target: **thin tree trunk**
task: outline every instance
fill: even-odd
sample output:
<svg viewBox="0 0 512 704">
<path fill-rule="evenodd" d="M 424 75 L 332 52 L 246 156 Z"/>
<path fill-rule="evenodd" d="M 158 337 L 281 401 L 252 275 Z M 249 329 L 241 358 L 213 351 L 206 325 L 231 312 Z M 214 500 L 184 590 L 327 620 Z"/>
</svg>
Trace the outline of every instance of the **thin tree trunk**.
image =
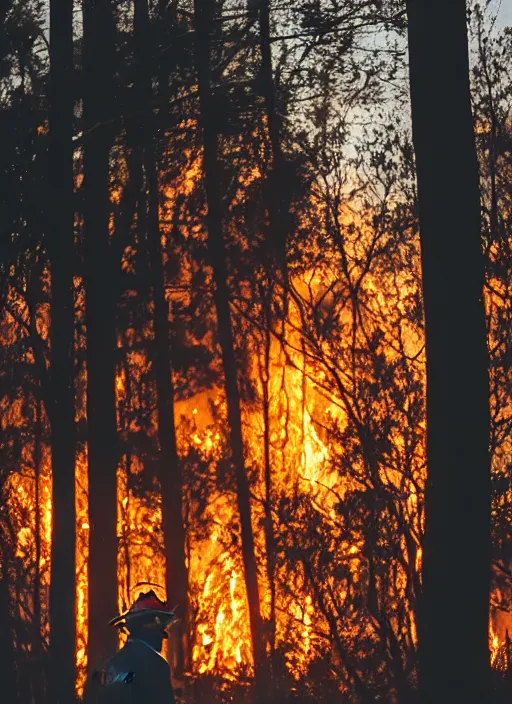
<svg viewBox="0 0 512 704">
<path fill-rule="evenodd" d="M 42 704 L 44 700 L 43 659 L 43 648 L 41 628 L 41 572 L 40 568 L 41 556 L 41 511 L 40 488 L 42 457 L 42 401 L 36 397 L 35 404 L 34 456 L 35 491 L 34 516 L 35 560 L 34 591 L 33 595 L 34 603 L 34 631 L 33 658 L 35 663 L 33 688 L 36 701 Z"/>
<path fill-rule="evenodd" d="M 12 559 L 12 547 L 6 526 L 0 524 L 0 656 L 2 664 L 0 671 L 0 684 L 2 695 L 2 701 L 6 704 L 14 704 L 19 701 L 18 694 L 14 647 L 14 637 L 10 596 L 11 587 L 10 582 L 9 565 Z M 4 492 L 3 487 L 0 487 L 0 493 Z"/>
<path fill-rule="evenodd" d="M 38 655 L 41 644 L 41 586 L 40 579 L 41 539 L 40 500 L 40 491 L 42 428 L 42 416 L 41 401 L 36 398 L 35 405 L 34 460 L 35 502 L 34 500 L 34 523 L 35 557 L 34 602 L 35 648 Z"/>
<path fill-rule="evenodd" d="M 237 487 L 237 499 L 241 529 L 241 545 L 248 602 L 255 673 L 255 688 L 257 699 L 264 699 L 264 689 L 262 680 L 265 655 L 257 571 L 251 513 L 250 489 L 245 467 L 241 417 L 241 405 L 237 379 L 237 364 L 234 347 L 229 294 L 222 223 L 222 202 L 219 184 L 219 167 L 217 157 L 217 133 L 215 128 L 211 89 L 210 40 L 214 4 L 213 0 L 194 0 L 195 44 L 195 56 L 199 85 L 200 111 L 200 124 L 203 141 L 203 163 L 208 211 L 207 218 L 209 260 L 212 264 L 215 289 L 215 302 L 225 381 L 230 442 Z"/>
<path fill-rule="evenodd" d="M 131 600 L 132 580 L 132 569 L 130 551 L 130 512 L 131 508 L 130 497 L 130 492 L 132 484 L 132 454 L 129 448 L 126 450 L 125 463 L 126 479 L 125 486 L 126 506 L 124 506 L 124 514 L 122 518 L 124 549 L 126 569 L 126 608 L 129 608 Z M 124 428 L 127 440 L 129 438 L 130 422 L 129 417 L 132 407 L 132 397 L 130 379 L 130 369 L 126 355 L 123 360 L 124 373 L 126 381 L 124 409 L 122 409 L 122 417 L 124 421 Z M 124 349 L 127 341 L 123 340 Z"/>
<path fill-rule="evenodd" d="M 159 121 L 161 125 L 165 124 L 165 119 L 169 114 L 169 106 L 171 101 L 170 90 L 170 76 L 167 61 L 161 61 L 157 67 L 158 75 L 158 102 L 160 107 L 158 115 Z M 171 27 L 178 22 L 178 4 L 173 0 L 157 0 L 157 4 L 156 8 L 158 15 L 158 21 L 164 26 Z M 160 48 L 165 50 L 165 47 Z"/>
<path fill-rule="evenodd" d="M 165 293 L 158 213 L 158 199 L 156 170 L 153 157 L 148 157 L 146 163 L 146 172 L 148 176 L 149 202 L 148 238 L 154 307 L 155 350 L 154 355 L 157 393 L 158 433 L 160 451 L 159 476 L 162 498 L 163 533 L 166 564 L 165 582 L 167 598 L 170 608 L 179 605 L 182 616 L 181 625 L 184 626 L 180 645 L 179 639 L 175 640 L 174 665 L 173 674 L 178 677 L 182 674 L 186 659 L 186 627 L 188 607 L 188 577 L 185 554 L 185 529 L 183 519 L 182 496 L 182 472 L 176 444 L 174 402 L 174 392 L 170 346 L 169 311 Z M 173 632 L 178 633 L 178 627 Z"/>
<path fill-rule="evenodd" d="M 276 587 L 275 578 L 276 546 L 273 515 L 272 514 L 272 497 L 273 493 L 272 470 L 270 450 L 270 411 L 271 389 L 271 326 L 272 316 L 271 311 L 272 301 L 268 299 L 266 318 L 264 362 L 263 387 L 264 459 L 264 473 L 265 493 L 264 498 L 265 526 L 265 541 L 267 569 L 267 576 L 270 592 L 270 611 L 267 636 L 270 653 L 270 667 L 275 648 L 276 624 Z M 267 295 L 271 296 L 272 289 Z"/>
<path fill-rule="evenodd" d="M 126 475 L 124 487 L 125 499 L 121 502 L 120 515 L 119 519 L 121 533 L 119 537 L 119 548 L 124 554 L 124 558 L 126 569 L 126 576 L 124 584 L 120 592 L 122 593 L 121 606 L 123 611 L 130 607 L 131 598 L 131 580 L 130 533 L 130 496 L 132 465 L 132 454 L 128 447 L 124 457 L 124 463 Z M 130 371 L 128 362 L 125 355 L 122 362 L 126 382 L 124 403 L 120 404 L 119 412 L 120 424 L 122 424 L 125 441 L 129 438 L 130 421 L 129 416 L 132 406 L 130 379 L 129 377 Z M 124 350 L 126 343 L 126 339 L 122 339 L 122 345 Z"/>
<path fill-rule="evenodd" d="M 126 511 L 125 530 L 125 551 L 126 573 L 126 582 L 127 608 L 130 608 L 132 583 L 132 575 L 130 551 L 130 504 L 131 472 L 132 457 L 131 452 L 126 452 L 126 497 L 127 501 L 125 511 Z"/>
<path fill-rule="evenodd" d="M 489 663 L 488 626 L 490 561 L 490 499 L 488 363 L 483 295 L 484 261 L 481 249 L 479 184 L 470 99 L 465 0 L 411 0 L 407 4 L 413 133 L 417 167 L 427 354 L 427 445 L 426 526 L 423 561 L 423 591 L 419 610 L 420 664 L 421 686 L 425 703 L 489 702 Z M 448 634 L 455 634 L 455 644 Z"/>
<path fill-rule="evenodd" d="M 154 358 L 157 395 L 158 436 L 160 449 L 159 466 L 159 477 L 162 499 L 163 532 L 166 567 L 165 579 L 167 599 L 171 608 L 179 604 L 183 616 L 182 625 L 186 625 L 188 580 L 185 553 L 185 535 L 182 504 L 182 476 L 176 441 L 169 316 L 169 307 L 166 299 L 159 217 L 159 193 L 153 114 L 151 107 L 152 97 L 150 56 L 149 47 L 150 37 L 148 31 L 149 23 L 148 0 L 135 0 L 135 32 L 141 83 L 142 102 L 149 107 L 144 116 L 143 132 L 144 166 L 147 190 L 147 240 L 154 311 Z M 174 676 L 181 677 L 185 663 L 186 627 L 174 638 L 173 669 Z M 174 628 L 173 635 L 177 635 L 179 630 Z"/>
<path fill-rule="evenodd" d="M 259 0 L 259 39 L 261 59 L 260 78 L 260 84 L 263 92 L 271 149 L 271 162 L 270 185 L 268 192 L 268 205 L 270 225 L 271 248 L 274 254 L 276 262 L 284 277 L 286 277 L 286 246 L 287 228 L 285 208 L 282 196 L 283 185 L 282 181 L 284 160 L 281 144 L 280 129 L 280 118 L 277 110 L 276 101 L 275 84 L 273 76 L 270 29 L 270 0 Z"/>
<path fill-rule="evenodd" d="M 87 351 L 88 484 L 89 488 L 89 608 L 88 661 L 90 669 L 116 647 L 117 633 L 106 625 L 118 609 L 117 566 L 117 517 L 116 482 L 118 451 L 115 387 L 116 353 L 115 284 L 116 271 L 112 257 L 109 229 L 110 202 L 109 197 L 109 160 L 111 134 L 108 122 L 112 108 L 114 45 L 114 25 L 110 0 L 84 0 L 83 11 L 84 37 L 84 120 L 86 132 L 84 141 L 85 235 L 85 268 Z"/>
<path fill-rule="evenodd" d="M 49 220 L 51 228 L 50 249 L 51 271 L 51 385 L 52 402 L 48 410 L 51 428 L 52 474 L 52 529 L 50 607 L 50 667 L 49 698 L 53 704 L 70 704 L 75 699 L 75 601 L 76 597 L 75 556 L 76 529 L 75 488 L 74 374 L 73 369 L 74 331 L 73 264 L 74 258 L 73 149 L 72 141 L 73 109 L 73 2 L 50 0 L 50 170 L 51 198 Z"/>
<path fill-rule="evenodd" d="M 260 0 L 258 17 L 259 21 L 259 41 L 261 58 L 260 77 L 260 84 L 263 93 L 271 148 L 270 183 L 268 190 L 269 240 L 275 263 L 282 273 L 284 282 L 286 278 L 286 237 L 285 222 L 282 211 L 281 189 L 274 186 L 279 183 L 282 172 L 283 158 L 280 137 L 280 122 L 276 107 L 270 36 L 270 0 Z M 268 262 L 269 289 L 266 293 L 267 328 L 265 344 L 265 378 L 263 388 L 264 437 L 265 515 L 265 538 L 267 557 L 267 574 L 270 586 L 271 598 L 268 631 L 268 639 L 271 655 L 275 646 L 275 538 L 271 505 L 272 483 L 272 473 L 270 459 L 270 440 L 269 436 L 270 426 L 269 399 L 270 385 L 270 353 L 271 331 L 275 323 L 272 308 L 276 285 L 273 279 L 272 262 Z M 287 289 L 283 285 L 283 309 L 282 332 L 284 336 Z"/>
</svg>

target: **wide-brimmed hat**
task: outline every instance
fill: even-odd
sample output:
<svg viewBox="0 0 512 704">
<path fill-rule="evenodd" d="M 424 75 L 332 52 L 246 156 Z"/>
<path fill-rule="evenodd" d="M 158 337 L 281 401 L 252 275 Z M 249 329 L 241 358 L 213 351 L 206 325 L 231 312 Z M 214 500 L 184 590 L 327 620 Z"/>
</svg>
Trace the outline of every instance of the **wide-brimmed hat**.
<svg viewBox="0 0 512 704">
<path fill-rule="evenodd" d="M 175 613 L 169 610 L 166 603 L 160 600 L 152 589 L 149 592 L 140 594 L 129 610 L 119 615 L 110 621 L 108 625 L 120 628 L 126 628 L 130 630 L 137 626 L 142 626 L 148 628 L 152 628 L 165 629 L 175 618 Z"/>
</svg>

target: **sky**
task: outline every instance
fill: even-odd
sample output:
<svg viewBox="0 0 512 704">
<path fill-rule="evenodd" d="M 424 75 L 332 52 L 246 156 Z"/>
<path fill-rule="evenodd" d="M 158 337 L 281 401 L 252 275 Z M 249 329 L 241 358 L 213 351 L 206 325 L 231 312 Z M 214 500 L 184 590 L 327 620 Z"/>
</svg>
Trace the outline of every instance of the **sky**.
<svg viewBox="0 0 512 704">
<path fill-rule="evenodd" d="M 497 10 L 497 25 L 501 27 L 512 26 L 512 0 L 492 0 L 490 4 L 490 8 L 494 15 Z"/>
</svg>

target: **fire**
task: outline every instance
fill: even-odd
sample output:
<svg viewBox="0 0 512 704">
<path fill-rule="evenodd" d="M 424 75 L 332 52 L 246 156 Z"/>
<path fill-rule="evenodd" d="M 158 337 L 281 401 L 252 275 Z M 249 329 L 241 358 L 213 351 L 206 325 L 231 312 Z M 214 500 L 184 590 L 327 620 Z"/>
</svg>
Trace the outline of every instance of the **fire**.
<svg viewBox="0 0 512 704">
<path fill-rule="evenodd" d="M 232 550 L 232 538 L 228 527 L 233 521 L 234 506 L 221 497 L 216 500 L 208 509 L 208 515 L 212 520 L 213 527 L 207 538 L 196 542 L 191 551 L 190 573 L 191 587 L 191 597 L 194 610 L 197 610 L 197 636 L 192 651 L 193 666 L 198 675 L 207 672 L 235 676 L 240 665 L 250 666 L 251 658 L 248 615 L 246 609 L 245 587 L 242 576 L 241 557 Z"/>
<path fill-rule="evenodd" d="M 405 275 L 392 279 L 387 272 L 365 274 L 363 329 L 354 333 L 354 313 L 339 282 L 340 256 L 335 252 L 313 271 L 291 271 L 286 317 L 266 340 L 261 329 L 262 304 L 255 314 L 248 302 L 252 292 L 242 290 L 238 334 L 249 352 L 244 378 L 251 391 L 242 408 L 245 460 L 251 477 L 252 507 L 263 617 L 266 625 L 274 618 L 274 642 L 267 647 L 281 652 L 291 677 L 298 679 L 321 657 L 341 668 L 341 648 L 354 647 L 363 661 L 366 647 L 374 645 L 383 629 L 368 586 L 374 553 L 385 552 L 386 569 L 376 570 L 373 587 L 385 595 L 390 616 L 386 626 L 413 650 L 417 643 L 417 630 L 410 584 L 421 571 L 422 493 L 425 457 L 422 445 L 409 451 L 405 415 L 414 404 L 414 398 L 399 399 L 397 416 L 389 418 L 378 376 L 400 365 L 399 342 L 413 363 L 388 383 L 394 394 L 404 389 L 408 373 L 421 385 L 422 332 L 404 313 L 415 284 Z M 178 447 L 184 470 L 191 624 L 190 665 L 192 676 L 210 675 L 233 681 L 252 675 L 251 641 L 235 493 L 227 468 L 229 453 L 226 443 L 226 404 L 221 382 L 215 382 L 205 389 L 181 392 L 175 400 Z M 140 452 L 131 440 L 143 434 L 148 444 L 155 444 L 156 424 L 152 363 L 147 348 L 153 332 L 130 326 L 117 341 L 124 354 L 115 378 L 119 433 L 124 448 L 119 462 L 117 507 L 119 610 L 125 610 L 147 583 L 163 589 L 165 570 L 163 551 L 161 498 L 151 467 L 151 452 Z M 40 542 L 39 561 L 42 606 L 40 631 L 47 641 L 51 534 L 51 460 L 47 445 L 42 442 L 40 466 L 35 466 L 35 450 L 27 444 L 22 453 L 23 472 L 12 473 L 9 480 L 10 512 L 16 539 L 15 557 L 31 568 L 36 558 L 35 539 Z M 87 669 L 88 563 L 87 449 L 80 449 L 76 457 L 77 561 L 77 692 L 82 692 Z M 189 154 L 189 163 L 178 181 L 167 185 L 161 210 L 163 258 L 174 222 L 183 237 L 205 240 L 202 224 L 184 225 L 178 213 L 178 195 L 191 195 L 201 172 L 201 161 Z M 382 461 L 370 466 L 363 431 L 368 426 L 379 431 L 380 414 L 389 425 Z M 380 487 L 390 503 L 379 508 L 399 535 L 371 535 L 372 500 Z M 176 291 L 166 292 L 171 306 L 189 303 L 195 270 L 190 262 L 184 262 Z M 276 552 L 272 575 L 266 546 L 264 501 L 270 501 Z M 365 237 L 346 242 L 356 274 L 364 270 Z M 3 410 L 2 424 L 20 425 L 24 404 L 19 400 Z M 489 628 L 491 665 L 498 665 L 502 642 L 491 621 Z M 129 244 L 123 253 L 122 270 L 134 274 L 137 250 Z M 248 185 L 262 176 L 256 169 L 241 176 L 239 200 Z M 25 620 L 35 613 L 31 594 L 19 607 Z M 47 339 L 48 311 L 39 311 L 38 330 Z M 200 341 L 214 356 L 217 352 L 210 328 Z M 343 513 L 352 500 L 359 523 L 353 526 Z M 27 309 L 18 298 L 12 304 L 17 315 L 27 317 Z M 77 423 L 85 420 L 83 395 L 78 398 Z M 77 278 L 78 306 L 84 305 L 80 282 Z M 393 321 L 379 330 L 373 318 Z M 323 335 L 324 329 L 339 330 L 339 337 Z M 415 424 L 420 435 L 425 429 L 423 418 Z M 342 218 L 348 229 L 351 217 L 344 212 Z M 6 330 L 14 339 L 12 320 Z M 353 351 L 346 342 L 354 334 Z M 271 479 L 267 488 L 264 474 L 266 469 Z M 333 649 L 334 636 L 338 637 L 337 652 Z"/>
<path fill-rule="evenodd" d="M 253 337 L 253 355 L 248 375 L 256 390 L 256 402 L 244 408 L 243 424 L 247 466 L 261 468 L 264 464 L 262 436 L 265 422 L 268 426 L 273 501 L 309 495 L 313 511 L 322 516 L 346 558 L 352 584 L 360 582 L 363 542 L 348 542 L 339 531 L 336 514 L 338 501 L 359 485 L 357 480 L 339 472 L 335 458 L 344 454 L 341 443 L 329 439 L 326 429 L 334 425 L 340 435 L 348 428 L 347 411 L 327 383 L 325 371 L 311 363 L 300 336 L 300 309 L 291 303 L 283 339 L 272 337 L 267 370 L 261 340 Z M 215 674 L 231 680 L 251 672 L 252 665 L 247 602 L 241 559 L 235 496 L 231 491 L 216 490 L 217 462 L 224 456 L 225 407 L 222 389 L 214 388 L 177 403 L 179 451 L 184 461 L 192 451 L 206 469 L 205 480 L 211 488 L 201 516 L 201 531 L 190 521 L 188 527 L 188 552 L 191 608 L 193 613 L 191 655 L 193 674 Z M 140 456 L 127 451 L 120 461 L 118 473 L 119 608 L 124 610 L 135 597 L 138 583 L 164 584 L 164 566 L 162 551 L 160 498 L 155 488 L 140 496 L 134 489 L 134 482 L 146 472 Z M 275 648 L 293 642 L 295 650 L 285 656 L 291 673 L 297 677 L 304 674 L 319 648 L 317 631 L 327 631 L 326 614 L 319 614 L 301 563 L 291 575 L 282 564 L 276 564 Z M 83 451 L 77 456 L 77 641 L 78 693 L 83 686 L 87 663 L 87 548 L 89 527 L 87 513 L 87 457 Z M 140 431 L 136 418 L 130 420 L 123 409 L 139 403 L 129 384 L 141 383 L 152 364 L 140 349 L 127 349 L 127 363 L 117 371 L 116 386 L 120 434 Z M 253 507 L 264 616 L 270 618 L 271 605 L 270 588 L 264 569 L 267 558 L 260 525 L 263 482 L 259 469 L 254 484 Z M 43 582 L 48 587 L 51 517 L 49 457 L 45 456 L 40 478 L 43 501 L 41 568 L 45 575 Z M 33 480 L 13 481 L 11 496 L 19 495 L 19 504 L 12 504 L 13 516 L 34 505 Z M 18 528 L 17 555 L 27 560 L 33 528 L 25 525 Z M 320 292 L 326 278 L 315 279 L 307 276 L 294 282 L 296 290 Z M 263 418 L 261 402 L 265 386 L 269 401 L 268 418 Z M 285 540 L 279 516 L 274 516 L 277 540 Z M 415 513 L 417 498 L 412 490 L 408 495 L 409 511 Z M 137 334 L 128 330 L 124 344 L 132 345 Z M 341 600 L 348 596 L 348 585 L 338 587 Z M 149 435 L 156 433 L 153 417 Z"/>
<path fill-rule="evenodd" d="M 491 666 L 495 665 L 499 654 L 500 642 L 497 633 L 495 633 L 493 627 L 492 620 L 490 620 L 489 627 L 490 653 Z"/>
</svg>

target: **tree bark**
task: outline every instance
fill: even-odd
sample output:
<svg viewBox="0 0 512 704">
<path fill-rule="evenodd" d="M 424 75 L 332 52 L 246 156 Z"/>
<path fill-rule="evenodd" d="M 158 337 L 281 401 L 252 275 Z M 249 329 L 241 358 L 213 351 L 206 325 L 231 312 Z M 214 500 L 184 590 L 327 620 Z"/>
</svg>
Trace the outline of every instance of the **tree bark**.
<svg viewBox="0 0 512 704">
<path fill-rule="evenodd" d="M 420 664 L 421 685 L 424 702 L 487 702 L 489 673 L 488 626 L 490 557 L 490 498 L 488 364 L 483 296 L 484 262 L 481 247 L 479 182 L 470 99 L 467 29 L 464 0 L 410 0 L 407 4 L 413 136 L 417 167 L 427 358 L 427 451 L 426 520 L 423 561 L 423 590 L 419 608 Z"/>
<path fill-rule="evenodd" d="M 51 191 L 49 222 L 51 229 L 49 241 L 51 272 L 51 401 L 48 413 L 51 427 L 52 475 L 52 527 L 50 609 L 50 653 L 49 698 L 52 704 L 68 704 L 75 699 L 75 602 L 76 596 L 75 555 L 76 522 L 75 499 L 75 443 L 74 410 L 74 314 L 73 281 L 74 246 L 73 155 L 72 135 L 73 123 L 73 3 L 62 0 L 50 0 L 50 106 L 49 123 L 50 143 L 49 176 Z"/>
<path fill-rule="evenodd" d="M 266 314 L 265 361 L 265 377 L 263 385 L 264 442 L 265 512 L 265 540 L 267 556 L 267 573 L 271 595 L 269 624 L 267 637 L 271 655 L 274 655 L 276 626 L 275 543 L 274 523 L 272 513 L 272 470 L 270 458 L 270 365 L 271 332 L 277 322 L 273 314 L 274 297 L 277 293 L 277 287 L 272 275 L 272 264 L 275 263 L 283 276 L 283 307 L 282 330 L 284 334 L 287 293 L 286 280 L 286 223 L 282 213 L 283 204 L 279 185 L 283 169 L 283 155 L 280 136 L 280 119 L 277 111 L 270 36 L 270 0 L 259 0 L 259 40 L 261 59 L 260 80 L 265 106 L 271 150 L 270 179 L 267 203 L 268 208 L 270 245 L 274 260 L 268 267 L 268 292 L 264 293 Z"/>
<path fill-rule="evenodd" d="M 166 562 L 165 582 L 167 599 L 171 609 L 179 604 L 183 619 L 181 623 L 186 628 L 174 629 L 173 633 L 178 635 L 173 641 L 173 674 L 177 677 L 181 676 L 185 665 L 188 577 L 185 553 L 185 533 L 182 504 L 182 476 L 176 441 L 169 316 L 169 307 L 166 299 L 159 216 L 159 191 L 152 103 L 151 75 L 149 43 L 149 17 L 147 0 L 135 0 L 135 30 L 142 98 L 142 104 L 148 107 L 144 116 L 143 135 L 144 163 L 147 191 L 147 215 L 146 226 L 152 294 L 154 305 L 154 358 L 157 393 L 158 438 L 160 447 L 159 468 L 159 480 L 161 489 L 164 547 Z"/>
<path fill-rule="evenodd" d="M 270 597 L 269 617 L 266 638 L 270 653 L 270 668 L 272 668 L 272 662 L 275 651 L 276 625 L 276 544 L 274 526 L 274 520 L 272 512 L 273 490 L 271 453 L 271 416 L 270 412 L 271 394 L 271 356 L 272 314 L 271 310 L 272 302 L 270 298 L 273 294 L 274 288 L 270 286 L 266 295 L 262 290 L 262 296 L 266 296 L 265 307 L 266 313 L 265 317 L 264 364 L 262 371 L 263 403 L 263 414 L 264 476 L 265 493 L 263 502 L 265 518 L 265 539 L 267 578 L 269 583 Z"/>
<path fill-rule="evenodd" d="M 41 572 L 40 568 L 41 556 L 41 509 L 40 488 L 42 459 L 43 425 L 42 414 L 43 410 L 41 398 L 36 398 L 34 402 L 35 407 L 34 412 L 34 474 L 35 486 L 34 519 L 35 563 L 34 586 L 33 598 L 34 602 L 33 612 L 34 630 L 33 657 L 35 661 L 33 676 L 33 689 L 36 700 L 42 704 L 45 700 L 44 693 L 44 676 L 43 659 L 44 653 L 41 629 Z"/>
<path fill-rule="evenodd" d="M 277 265 L 286 280 L 286 251 L 287 227 L 285 207 L 282 196 L 283 184 L 281 180 L 283 176 L 284 157 L 281 145 L 280 128 L 280 117 L 277 111 L 275 85 L 273 74 L 270 29 L 270 0 L 259 0 L 259 41 L 261 58 L 260 83 L 264 99 L 271 150 L 270 185 L 268 189 L 268 206 L 270 225 L 270 245 Z"/>
<path fill-rule="evenodd" d="M 19 701 L 15 663 L 14 644 L 14 637 L 10 593 L 11 589 L 9 568 L 12 558 L 12 546 L 6 526 L 0 523 L 0 656 L 2 664 L 0 671 L 0 684 L 2 695 L 2 701 L 6 704 L 14 704 Z M 0 491 L 3 495 L 4 488 L 0 486 Z"/>
<path fill-rule="evenodd" d="M 262 624 L 250 500 L 250 489 L 245 467 L 241 417 L 241 405 L 237 377 L 237 367 L 230 310 L 230 299 L 227 281 L 226 257 L 222 223 L 222 202 L 220 189 L 217 150 L 218 137 L 214 121 L 214 112 L 212 104 L 210 56 L 210 31 L 212 27 L 214 0 L 194 0 L 195 56 L 199 87 L 200 109 L 200 126 L 203 142 L 203 164 L 207 202 L 208 256 L 213 269 L 215 305 L 217 314 L 218 332 L 224 371 L 231 450 L 236 479 L 238 508 L 240 517 L 242 554 L 249 611 L 252 644 L 255 672 L 255 688 L 257 699 L 264 699 L 264 689 L 262 680 L 265 652 Z"/>
<path fill-rule="evenodd" d="M 89 667 L 93 667 L 118 645 L 116 630 L 108 628 L 107 623 L 118 611 L 117 569 L 117 517 L 116 484 L 118 448 L 115 387 L 116 356 L 115 277 L 117 270 L 112 259 L 109 228 L 110 203 L 109 196 L 109 160 L 111 137 L 109 122 L 112 112 L 114 45 L 114 25 L 110 0 L 85 0 L 83 7 L 84 43 L 84 123 L 85 253 L 86 315 L 87 337 L 87 394 L 89 517 L 90 530 L 89 545 L 89 605 L 88 658 Z"/>
</svg>

